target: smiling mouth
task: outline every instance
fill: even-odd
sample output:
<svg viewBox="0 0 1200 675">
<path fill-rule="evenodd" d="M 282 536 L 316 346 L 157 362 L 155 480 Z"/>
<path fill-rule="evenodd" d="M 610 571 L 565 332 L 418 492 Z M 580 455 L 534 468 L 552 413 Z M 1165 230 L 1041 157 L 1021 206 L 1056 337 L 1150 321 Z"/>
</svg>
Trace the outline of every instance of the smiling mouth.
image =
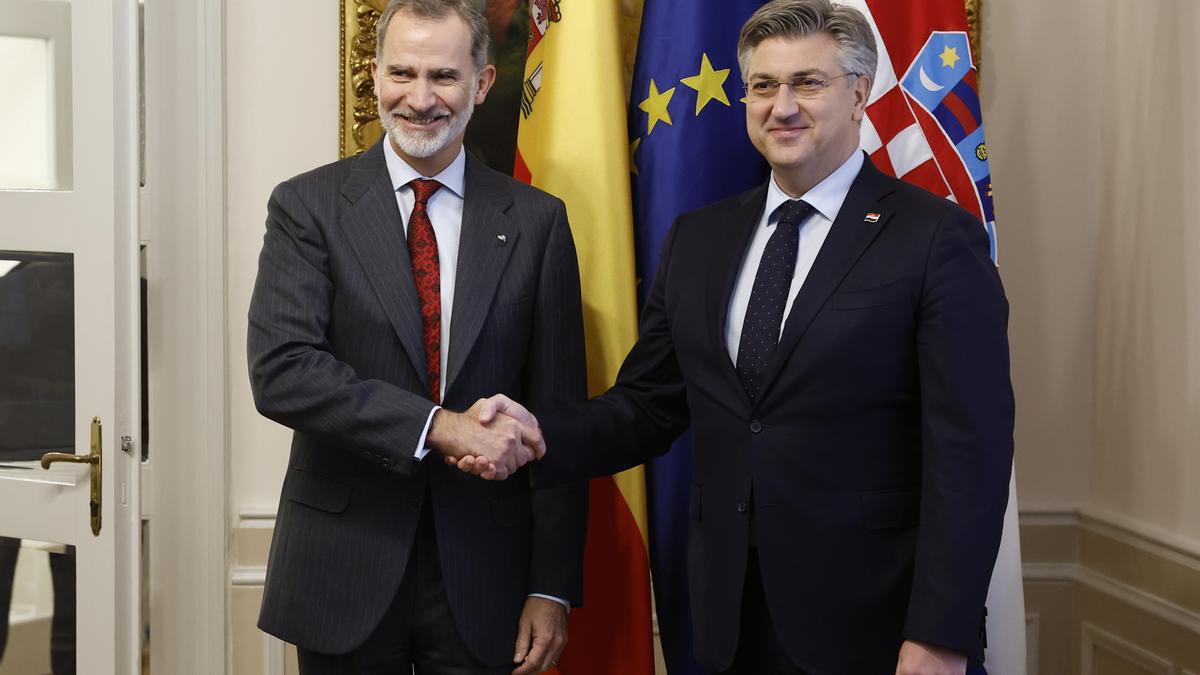
<svg viewBox="0 0 1200 675">
<path fill-rule="evenodd" d="M 396 113 L 393 115 L 411 126 L 421 128 L 428 128 L 450 118 L 448 113 L 436 113 L 428 115 L 416 115 L 409 113 Z"/>
</svg>

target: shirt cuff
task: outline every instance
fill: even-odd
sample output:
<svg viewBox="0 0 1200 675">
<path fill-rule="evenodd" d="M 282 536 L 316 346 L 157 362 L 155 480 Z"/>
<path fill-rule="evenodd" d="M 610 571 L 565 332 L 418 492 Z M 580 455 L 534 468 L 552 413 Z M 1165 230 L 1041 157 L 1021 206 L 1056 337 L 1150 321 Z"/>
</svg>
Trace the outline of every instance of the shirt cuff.
<svg viewBox="0 0 1200 675">
<path fill-rule="evenodd" d="M 434 415 L 442 406 L 434 406 L 430 412 L 425 425 L 418 442 L 416 450 L 413 457 L 418 461 L 422 460 L 425 456 L 431 452 L 431 448 L 426 447 L 425 443 L 431 424 Z"/>
<path fill-rule="evenodd" d="M 557 597 L 538 593 L 532 593 L 527 597 L 535 597 L 550 600 L 560 604 L 569 612 L 571 607 L 568 601 Z"/>
</svg>

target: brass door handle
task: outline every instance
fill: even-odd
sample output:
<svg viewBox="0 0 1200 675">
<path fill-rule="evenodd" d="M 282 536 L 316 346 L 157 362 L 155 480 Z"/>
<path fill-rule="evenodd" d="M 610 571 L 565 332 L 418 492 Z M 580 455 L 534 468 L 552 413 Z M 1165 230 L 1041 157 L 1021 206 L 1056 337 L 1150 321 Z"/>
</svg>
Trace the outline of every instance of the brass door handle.
<svg viewBox="0 0 1200 675">
<path fill-rule="evenodd" d="M 90 464 L 90 512 L 91 528 L 94 535 L 98 536 L 101 529 L 102 450 L 101 421 L 99 417 L 94 417 L 91 424 L 91 443 L 90 454 L 82 455 L 54 452 L 44 454 L 41 459 L 41 465 L 43 469 L 49 469 L 51 465 L 58 462 Z"/>
</svg>

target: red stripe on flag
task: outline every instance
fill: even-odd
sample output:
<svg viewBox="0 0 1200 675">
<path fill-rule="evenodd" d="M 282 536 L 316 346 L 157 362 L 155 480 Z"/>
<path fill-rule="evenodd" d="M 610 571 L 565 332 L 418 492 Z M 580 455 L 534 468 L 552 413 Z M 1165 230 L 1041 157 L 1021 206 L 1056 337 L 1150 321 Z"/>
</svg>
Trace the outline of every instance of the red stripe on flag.
<svg viewBox="0 0 1200 675">
<path fill-rule="evenodd" d="M 904 181 L 918 186 L 938 196 L 947 196 L 950 191 L 937 166 L 933 160 L 928 160 L 911 170 L 901 177 Z"/>
<path fill-rule="evenodd" d="M 896 173 L 886 146 L 886 145 L 870 155 L 870 159 L 877 169 L 886 174 L 895 177 Z"/>
<path fill-rule="evenodd" d="M 903 76 L 933 31 L 966 31 L 967 26 L 965 5 L 962 0 L 924 0 L 918 3 L 900 2 L 893 0 L 865 0 L 868 6 L 890 57 L 897 76 Z"/>
<path fill-rule="evenodd" d="M 951 90 L 943 99 L 943 104 L 954 116 L 963 130 L 965 136 L 969 136 L 980 126 L 974 115 L 958 95 Z"/>
<path fill-rule="evenodd" d="M 922 130 L 952 194 L 960 206 L 982 221 L 982 210 L 974 184 L 955 148 L 932 116 L 914 104 L 914 111 L 922 128 Z M 946 191 L 934 190 L 935 194 L 946 194 Z"/>
<path fill-rule="evenodd" d="M 515 154 L 514 169 L 514 177 L 520 181 L 527 184 L 531 184 L 531 173 L 522 156 L 518 147 Z"/>
<path fill-rule="evenodd" d="M 915 121 L 902 91 L 898 86 L 894 86 L 881 97 L 867 108 L 867 114 L 879 137 L 884 146 L 900 132 Z"/>
<path fill-rule="evenodd" d="M 569 613 L 569 641 L 559 660 L 558 670 L 564 675 L 654 675 L 654 657 L 650 599 L 648 554 L 639 527 L 623 496 L 612 477 L 594 478 L 590 483 L 589 518 L 585 560 L 584 606 Z M 619 650 L 615 649 L 611 634 L 619 629 L 623 637 Z"/>
</svg>

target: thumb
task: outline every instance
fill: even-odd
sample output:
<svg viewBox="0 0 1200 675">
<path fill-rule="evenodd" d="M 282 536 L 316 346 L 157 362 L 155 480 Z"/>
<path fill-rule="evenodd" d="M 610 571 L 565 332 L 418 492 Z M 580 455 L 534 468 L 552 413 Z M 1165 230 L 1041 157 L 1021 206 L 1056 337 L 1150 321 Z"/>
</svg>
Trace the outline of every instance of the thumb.
<svg viewBox="0 0 1200 675">
<path fill-rule="evenodd" d="M 479 421 L 485 425 L 493 421 L 499 413 L 503 413 L 513 402 L 505 396 L 501 394 L 497 394 L 489 398 L 480 400 L 479 411 Z"/>
<path fill-rule="evenodd" d="M 531 646 L 532 632 L 532 622 L 522 615 L 519 625 L 519 628 L 516 642 L 513 663 L 523 663 L 529 652 Z"/>
</svg>

